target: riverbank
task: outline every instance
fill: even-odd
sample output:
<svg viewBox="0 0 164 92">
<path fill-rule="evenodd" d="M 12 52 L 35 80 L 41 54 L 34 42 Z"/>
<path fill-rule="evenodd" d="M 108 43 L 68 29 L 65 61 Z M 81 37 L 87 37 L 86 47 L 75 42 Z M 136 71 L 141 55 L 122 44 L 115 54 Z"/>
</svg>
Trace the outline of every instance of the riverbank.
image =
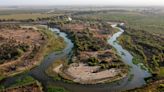
<svg viewBox="0 0 164 92">
<path fill-rule="evenodd" d="M 125 48 L 129 50 L 134 56 L 133 63 L 137 64 L 147 70 L 154 74 L 157 74 L 162 77 L 163 76 L 162 71 L 163 71 L 162 68 L 163 66 L 162 61 L 164 61 L 164 52 L 163 54 L 164 47 L 163 47 L 164 45 L 162 41 L 164 40 L 164 38 L 151 34 L 145 31 L 132 29 L 131 28 L 127 28 L 124 34 L 118 39 L 120 43 Z M 147 68 L 144 68 L 145 67 Z"/>
<path fill-rule="evenodd" d="M 123 92 L 135 92 L 133 91 L 138 92 L 163 92 L 164 90 L 164 80 L 163 79 L 159 79 L 161 80 L 151 82 L 147 84 L 142 87 L 129 90 Z"/>
<path fill-rule="evenodd" d="M 10 86 L 6 88 L 2 85 L 0 85 L 1 87 L 0 88 L 0 92 L 22 92 L 26 91 L 37 92 L 43 92 L 43 89 L 40 82 L 39 82 L 30 76 L 25 76 L 25 77 L 15 80 L 16 82 L 15 83 L 10 85 Z"/>
<path fill-rule="evenodd" d="M 54 67 L 54 72 L 58 73 L 61 76 L 65 79 L 71 80 L 76 83 L 85 84 L 92 84 L 105 83 L 109 83 L 123 78 L 126 77 L 127 73 L 126 75 L 126 70 L 114 68 L 104 70 L 100 71 L 100 66 L 95 66 L 91 67 L 86 65 L 82 63 L 71 63 L 73 64 L 69 65 L 68 69 L 63 70 L 61 69 L 65 67 L 61 65 L 55 68 Z"/>
</svg>

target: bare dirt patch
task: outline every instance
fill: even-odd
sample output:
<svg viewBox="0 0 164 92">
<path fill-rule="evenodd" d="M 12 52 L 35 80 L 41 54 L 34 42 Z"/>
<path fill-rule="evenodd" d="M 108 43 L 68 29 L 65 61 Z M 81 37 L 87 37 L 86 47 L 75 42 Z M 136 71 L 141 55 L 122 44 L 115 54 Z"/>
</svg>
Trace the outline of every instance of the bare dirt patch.
<svg viewBox="0 0 164 92">
<path fill-rule="evenodd" d="M 39 61 L 41 61 L 44 55 L 41 53 L 47 42 L 47 36 L 46 36 L 41 32 L 32 28 L 1 28 L 0 31 L 0 52 L 0 77 L 3 78 L 6 76 L 9 76 L 14 75 L 21 72 L 25 70 L 31 69 L 31 68 L 39 63 Z"/>
<path fill-rule="evenodd" d="M 103 83 L 109 81 L 111 81 L 111 79 L 113 79 L 112 81 L 117 80 L 115 79 L 121 78 L 117 76 L 125 77 L 126 75 L 127 74 L 123 74 L 121 69 L 115 68 L 108 69 L 102 70 L 99 69 L 102 67 L 98 66 L 89 66 L 83 63 L 73 63 L 66 69 L 62 70 L 62 67 L 64 66 L 60 65 L 60 66 L 55 68 L 54 71 L 59 73 L 59 74 L 65 78 L 73 81 L 78 83 L 85 84 L 90 84 Z"/>
</svg>

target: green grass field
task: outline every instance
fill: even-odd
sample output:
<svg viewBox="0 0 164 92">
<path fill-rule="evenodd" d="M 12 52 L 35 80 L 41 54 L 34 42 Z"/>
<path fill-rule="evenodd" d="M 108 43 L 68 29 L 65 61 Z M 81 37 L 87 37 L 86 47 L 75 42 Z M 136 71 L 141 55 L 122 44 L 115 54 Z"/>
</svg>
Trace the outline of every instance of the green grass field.
<svg viewBox="0 0 164 92">
<path fill-rule="evenodd" d="M 87 20 L 98 19 L 107 20 L 111 21 L 109 20 L 118 21 L 125 21 L 128 25 L 126 26 L 129 26 L 133 28 L 138 29 L 144 30 L 152 33 L 163 34 L 164 36 L 164 15 L 160 14 L 152 14 L 152 15 L 139 12 L 135 11 L 131 11 L 119 12 L 115 11 L 115 12 L 108 11 L 106 12 L 96 12 L 85 14 L 87 13 L 83 14 L 81 14 L 74 16 L 78 18 L 83 18 Z"/>
<path fill-rule="evenodd" d="M 64 88 L 63 87 L 59 87 L 49 86 L 47 92 L 70 92 L 68 91 Z"/>
<path fill-rule="evenodd" d="M 159 76 L 160 76 L 164 77 L 164 67 L 160 67 L 160 71 Z"/>
</svg>

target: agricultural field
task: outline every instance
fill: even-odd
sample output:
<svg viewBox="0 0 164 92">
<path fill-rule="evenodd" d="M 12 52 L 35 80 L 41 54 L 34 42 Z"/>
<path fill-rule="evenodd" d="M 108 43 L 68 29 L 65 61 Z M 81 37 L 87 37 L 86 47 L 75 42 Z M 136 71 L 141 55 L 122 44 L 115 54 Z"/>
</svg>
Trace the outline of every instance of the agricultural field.
<svg viewBox="0 0 164 92">
<path fill-rule="evenodd" d="M 57 16 L 59 14 L 45 14 L 37 13 L 33 13 L 31 14 L 16 14 L 6 15 L 8 16 L 4 15 L 0 15 L 0 19 L 3 20 L 7 20 L 14 19 L 18 20 L 29 19 L 34 19 L 34 20 L 38 18 L 44 18 L 53 16 Z"/>
<path fill-rule="evenodd" d="M 164 28 L 163 25 L 164 27 L 163 23 L 164 25 L 163 13 L 161 14 L 162 13 L 156 14 L 156 12 L 155 11 L 150 13 L 147 13 L 143 11 L 139 11 L 133 10 L 134 11 L 122 10 L 110 10 L 112 11 L 108 10 L 110 11 L 101 11 L 93 12 L 95 11 L 91 12 L 86 12 L 78 14 L 74 14 L 76 15 L 73 17 L 78 18 L 84 20 L 101 20 L 112 21 L 116 21 L 120 22 L 118 21 L 124 22 L 128 25 L 126 26 L 133 28 L 137 30 L 144 30 L 148 32 L 155 33 L 159 35 L 163 36 L 164 32 L 163 33 Z"/>
<path fill-rule="evenodd" d="M 63 12 L 49 13 L 48 11 L 50 10 L 28 10 L 24 9 L 26 10 L 8 10 L 4 11 L 6 10 L 1 10 L 0 13 L 0 20 L 4 21 L 5 20 L 25 20 L 29 19 L 36 20 L 40 18 L 44 18 L 57 16 L 62 15 L 65 13 Z"/>
</svg>

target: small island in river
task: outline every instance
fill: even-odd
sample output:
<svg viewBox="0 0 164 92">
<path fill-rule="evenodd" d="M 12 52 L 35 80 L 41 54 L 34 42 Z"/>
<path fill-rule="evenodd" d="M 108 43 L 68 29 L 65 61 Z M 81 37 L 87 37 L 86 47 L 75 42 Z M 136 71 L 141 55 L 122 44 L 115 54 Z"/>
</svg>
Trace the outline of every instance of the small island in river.
<svg viewBox="0 0 164 92">
<path fill-rule="evenodd" d="M 48 69 L 47 72 L 50 75 L 54 76 L 58 76 L 71 81 L 82 84 L 91 84 L 104 83 L 111 82 L 122 79 L 122 78 L 126 77 L 126 76 L 128 72 L 128 66 L 123 63 L 121 59 L 116 53 L 116 52 L 113 48 L 107 41 L 117 30 L 113 28 L 112 28 L 111 24 L 107 23 L 95 22 L 90 24 L 84 22 L 80 23 L 76 22 L 77 23 L 66 23 L 63 25 L 59 25 L 57 26 L 60 30 L 65 32 L 68 34 L 69 38 L 71 38 L 74 44 L 74 47 L 73 54 L 70 60 L 64 60 L 66 61 L 61 64 L 60 62 L 57 67 L 57 65 Z M 51 74 L 54 73 L 58 75 Z"/>
</svg>

